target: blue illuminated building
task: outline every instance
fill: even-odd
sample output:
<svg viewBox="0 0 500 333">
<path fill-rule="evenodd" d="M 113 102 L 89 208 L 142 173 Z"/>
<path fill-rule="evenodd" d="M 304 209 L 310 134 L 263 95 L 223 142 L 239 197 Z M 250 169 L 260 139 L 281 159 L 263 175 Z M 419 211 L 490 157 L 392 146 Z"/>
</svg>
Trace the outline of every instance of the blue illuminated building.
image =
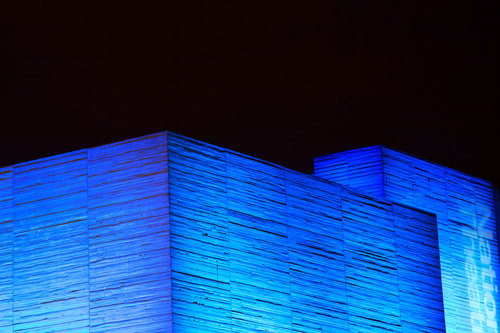
<svg viewBox="0 0 500 333">
<path fill-rule="evenodd" d="M 499 265 L 492 184 L 475 177 L 380 146 L 316 158 L 314 175 L 309 175 L 165 131 L 157 134 L 0 168 L 0 332 L 313 332 L 497 332 L 498 281 Z"/>
</svg>

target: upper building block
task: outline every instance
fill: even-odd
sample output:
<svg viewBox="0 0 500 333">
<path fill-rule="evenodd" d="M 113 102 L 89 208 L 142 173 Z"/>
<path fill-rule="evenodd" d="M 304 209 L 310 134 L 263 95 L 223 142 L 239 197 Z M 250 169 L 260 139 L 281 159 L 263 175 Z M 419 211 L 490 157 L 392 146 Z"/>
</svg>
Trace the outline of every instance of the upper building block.
<svg viewBox="0 0 500 333">
<path fill-rule="evenodd" d="M 348 186 L 364 191 L 374 196 L 426 210 L 437 214 L 446 324 L 447 332 L 498 332 L 498 319 L 497 308 L 500 304 L 498 292 L 498 278 L 500 274 L 498 250 L 498 241 L 495 217 L 495 201 L 494 190 L 491 183 L 444 166 L 416 158 L 410 155 L 381 146 L 375 146 L 315 158 L 315 175 Z"/>
</svg>

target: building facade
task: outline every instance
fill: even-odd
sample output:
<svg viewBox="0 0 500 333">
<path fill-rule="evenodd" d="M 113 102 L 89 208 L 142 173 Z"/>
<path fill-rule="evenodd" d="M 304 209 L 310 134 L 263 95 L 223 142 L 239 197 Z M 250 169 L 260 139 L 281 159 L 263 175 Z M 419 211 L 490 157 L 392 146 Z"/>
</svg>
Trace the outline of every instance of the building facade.
<svg viewBox="0 0 500 333">
<path fill-rule="evenodd" d="M 315 159 L 315 175 L 308 175 L 215 146 L 167 132 L 0 168 L 0 332 L 425 332 L 497 332 L 498 276 L 499 270 L 492 184 L 380 146 Z"/>
</svg>

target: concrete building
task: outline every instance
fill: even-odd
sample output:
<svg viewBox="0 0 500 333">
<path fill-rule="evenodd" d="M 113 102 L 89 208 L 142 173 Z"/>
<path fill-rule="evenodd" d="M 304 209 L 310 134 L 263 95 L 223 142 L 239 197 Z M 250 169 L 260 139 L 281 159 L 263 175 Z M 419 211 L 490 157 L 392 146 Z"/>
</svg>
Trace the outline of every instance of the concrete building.
<svg viewBox="0 0 500 333">
<path fill-rule="evenodd" d="M 308 175 L 215 146 L 167 132 L 0 168 L 0 332 L 379 332 L 497 332 L 498 277 L 499 272 L 493 189 L 489 182 L 383 147 L 368 148 L 319 158 L 315 160 L 315 175 Z"/>
</svg>

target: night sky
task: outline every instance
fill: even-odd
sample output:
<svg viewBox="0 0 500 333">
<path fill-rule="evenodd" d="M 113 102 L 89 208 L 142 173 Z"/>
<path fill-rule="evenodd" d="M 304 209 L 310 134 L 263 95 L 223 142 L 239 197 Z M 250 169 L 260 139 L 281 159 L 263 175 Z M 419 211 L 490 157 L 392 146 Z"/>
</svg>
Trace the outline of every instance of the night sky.
<svg viewBox="0 0 500 333">
<path fill-rule="evenodd" d="M 500 12 L 496 1 L 392 1 L 178 1 L 97 1 L 90 5 L 84 1 L 48 2 L 13 1 L 0 4 L 0 104 L 1 116 L 0 165 L 7 165 L 166 130 L 232 149 L 310 174 L 314 156 L 377 144 L 384 144 L 492 181 L 500 187 L 500 159 L 499 102 Z"/>
</svg>

